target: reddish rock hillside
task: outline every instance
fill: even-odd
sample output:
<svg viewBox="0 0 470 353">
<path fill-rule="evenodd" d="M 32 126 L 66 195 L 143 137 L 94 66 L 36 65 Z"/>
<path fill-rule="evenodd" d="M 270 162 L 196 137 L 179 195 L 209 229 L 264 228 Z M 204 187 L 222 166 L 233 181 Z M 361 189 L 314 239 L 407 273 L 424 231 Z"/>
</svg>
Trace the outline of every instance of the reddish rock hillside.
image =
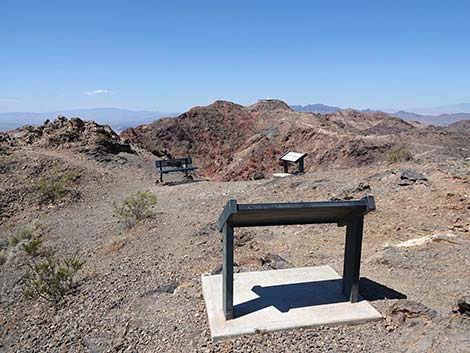
<svg viewBox="0 0 470 353">
<path fill-rule="evenodd" d="M 287 149 L 310 154 L 306 163 L 307 170 L 320 166 L 331 167 L 344 167 L 362 165 L 384 159 L 384 154 L 401 142 L 398 135 L 414 133 L 421 129 L 400 119 L 391 117 L 383 113 L 365 113 L 352 110 L 346 110 L 324 115 L 294 112 L 286 103 L 278 100 L 263 100 L 251 106 L 244 106 L 224 101 L 217 101 L 206 107 L 195 107 L 175 118 L 164 118 L 147 125 L 143 125 L 123 131 L 121 136 L 131 142 L 149 150 L 158 156 L 192 156 L 202 175 L 217 180 L 229 180 L 248 179 L 257 171 L 269 172 L 280 171 L 277 160 Z"/>
</svg>

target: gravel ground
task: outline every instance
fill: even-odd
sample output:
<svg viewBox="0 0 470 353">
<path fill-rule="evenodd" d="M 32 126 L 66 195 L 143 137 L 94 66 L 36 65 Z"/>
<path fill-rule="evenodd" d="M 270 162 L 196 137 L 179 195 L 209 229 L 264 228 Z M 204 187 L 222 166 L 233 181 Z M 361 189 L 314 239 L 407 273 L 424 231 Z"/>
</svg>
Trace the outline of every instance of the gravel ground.
<svg viewBox="0 0 470 353">
<path fill-rule="evenodd" d="M 37 149 L 35 158 L 62 162 L 86 175 L 86 182 L 79 184 L 82 200 L 52 208 L 24 209 L 0 225 L 0 240 L 7 240 L 19 225 L 34 224 L 45 245 L 56 248 L 60 254 L 76 254 L 87 262 L 76 277 L 79 287 L 56 307 L 41 301 L 26 299 L 22 296 L 23 254 L 4 248 L 1 253 L 8 260 L 1 265 L 0 334 L 0 352 L 385 352 L 469 352 L 470 322 L 467 316 L 450 312 L 458 298 L 470 293 L 470 199 L 468 173 L 462 175 L 462 165 L 458 174 L 434 164 L 402 164 L 318 172 L 283 179 L 231 182 L 183 182 L 180 175 L 169 175 L 167 184 L 156 184 L 157 174 L 152 170 L 150 161 L 141 156 L 124 155 L 117 161 L 101 164 L 84 158 L 78 159 L 61 152 L 54 154 Z M 221 264 L 221 237 L 215 226 L 218 215 L 228 199 L 234 198 L 241 202 L 307 201 L 337 198 L 359 198 L 366 193 L 374 194 L 378 210 L 366 217 L 362 269 L 362 293 L 384 316 L 383 321 L 353 326 L 327 327 L 271 333 L 262 332 L 215 344 L 211 342 L 200 282 L 200 274 L 215 271 Z M 235 256 L 239 271 L 272 269 L 276 262 L 259 261 L 269 254 L 278 255 L 282 261 L 293 266 L 311 266 L 328 264 L 341 273 L 344 229 L 329 225 L 242 229 L 237 232 Z M 111 203 L 142 190 L 157 194 L 156 216 L 126 230 L 114 214 Z M 411 168 L 424 174 L 429 181 L 399 187 L 400 170 Z M 24 158 L 18 154 L 10 158 Z"/>
</svg>

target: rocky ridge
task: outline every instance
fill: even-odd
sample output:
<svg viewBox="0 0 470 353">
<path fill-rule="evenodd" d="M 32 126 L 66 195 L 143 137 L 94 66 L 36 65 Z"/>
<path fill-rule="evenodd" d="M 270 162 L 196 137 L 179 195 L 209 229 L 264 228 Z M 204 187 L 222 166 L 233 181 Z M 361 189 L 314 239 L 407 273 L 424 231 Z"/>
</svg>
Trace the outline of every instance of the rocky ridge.
<svg viewBox="0 0 470 353">
<path fill-rule="evenodd" d="M 452 140 L 452 132 L 445 132 L 450 136 L 441 136 L 438 128 L 409 123 L 381 112 L 365 113 L 349 109 L 323 115 L 311 113 L 295 112 L 284 102 L 277 100 L 263 100 L 248 107 L 225 101 L 217 101 L 208 106 L 194 108 L 175 118 L 164 118 L 147 125 L 143 125 L 123 131 L 120 136 L 133 143 L 152 152 L 159 157 L 184 156 L 192 156 L 199 168 L 200 174 L 213 180 L 243 180 L 252 179 L 256 172 L 269 174 L 279 170 L 279 158 L 287 149 L 309 153 L 307 169 L 335 167 L 340 168 L 365 165 L 386 160 L 388 151 L 404 146 L 410 141 L 428 143 L 443 139 Z M 423 152 L 418 142 L 416 151 Z"/>
<path fill-rule="evenodd" d="M 129 143 L 122 141 L 120 137 L 107 125 L 101 125 L 93 121 L 85 121 L 77 117 L 69 119 L 63 116 L 59 116 L 53 121 L 46 120 L 43 125 L 37 126 L 26 126 L 7 132 L 0 134 L 0 143 L 3 152 L 9 148 L 22 147 L 34 147 L 58 149 L 63 148 L 76 150 L 82 153 L 88 154 L 98 159 L 102 158 L 105 154 L 115 155 L 121 152 L 134 153 Z"/>
</svg>

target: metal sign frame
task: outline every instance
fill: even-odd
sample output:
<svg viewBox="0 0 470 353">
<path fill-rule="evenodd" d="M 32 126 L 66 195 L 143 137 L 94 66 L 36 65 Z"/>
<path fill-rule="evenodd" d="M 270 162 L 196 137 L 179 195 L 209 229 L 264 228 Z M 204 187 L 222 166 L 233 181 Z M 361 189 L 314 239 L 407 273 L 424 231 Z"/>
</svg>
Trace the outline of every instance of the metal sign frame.
<svg viewBox="0 0 470 353">
<path fill-rule="evenodd" d="M 279 158 L 282 160 L 294 163 L 296 163 L 302 158 L 306 158 L 304 157 L 308 155 L 306 153 L 302 153 L 290 151 L 289 151 Z"/>
<path fill-rule="evenodd" d="M 343 272 L 342 293 L 353 303 L 358 301 L 361 252 L 362 245 L 364 216 L 375 209 L 375 201 L 373 196 L 369 195 L 359 200 L 285 203 L 249 204 L 237 204 L 237 200 L 229 200 L 219 217 L 218 224 L 219 231 L 223 233 L 223 268 L 222 272 L 223 290 L 223 309 L 226 321 L 234 318 L 233 301 L 234 228 L 239 227 L 266 226 L 306 224 L 335 223 L 339 226 L 346 226 L 346 234 Z"/>
<path fill-rule="evenodd" d="M 280 157 L 280 160 L 284 170 L 284 173 L 288 173 L 288 169 L 289 163 L 293 163 L 298 165 L 298 169 L 299 173 L 303 173 L 304 171 L 304 158 L 309 155 L 306 153 L 302 153 L 290 151 L 289 151 Z"/>
</svg>

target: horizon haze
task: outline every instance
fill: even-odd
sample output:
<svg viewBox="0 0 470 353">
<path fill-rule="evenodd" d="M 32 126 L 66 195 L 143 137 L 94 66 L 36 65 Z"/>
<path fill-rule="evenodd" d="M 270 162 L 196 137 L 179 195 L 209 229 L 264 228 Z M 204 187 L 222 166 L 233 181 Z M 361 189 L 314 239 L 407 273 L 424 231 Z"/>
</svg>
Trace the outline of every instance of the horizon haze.
<svg viewBox="0 0 470 353">
<path fill-rule="evenodd" d="M 58 116 L 62 115 L 69 118 L 74 117 L 79 117 L 85 120 L 92 120 L 102 124 L 110 125 L 115 131 L 119 132 L 127 128 L 149 123 L 163 117 L 175 117 L 183 112 L 167 112 L 155 111 L 135 110 L 107 107 L 102 108 L 78 109 L 71 109 L 59 110 L 51 112 L 0 112 L 0 131 L 12 130 L 25 125 L 41 125 L 46 119 L 53 120 Z M 342 107 L 326 105 L 321 103 L 315 103 L 304 105 L 289 105 L 293 110 L 301 112 L 310 112 L 324 114 L 335 112 L 339 110 L 352 109 L 365 112 L 369 112 L 382 111 L 392 116 L 398 117 L 405 120 L 412 120 L 421 122 L 426 124 L 443 125 L 447 125 L 462 120 L 466 120 L 470 119 L 470 104 L 460 104 L 423 108 L 415 108 L 413 111 L 401 109 L 370 109 L 372 108 L 359 109 L 352 107 Z"/>
</svg>

